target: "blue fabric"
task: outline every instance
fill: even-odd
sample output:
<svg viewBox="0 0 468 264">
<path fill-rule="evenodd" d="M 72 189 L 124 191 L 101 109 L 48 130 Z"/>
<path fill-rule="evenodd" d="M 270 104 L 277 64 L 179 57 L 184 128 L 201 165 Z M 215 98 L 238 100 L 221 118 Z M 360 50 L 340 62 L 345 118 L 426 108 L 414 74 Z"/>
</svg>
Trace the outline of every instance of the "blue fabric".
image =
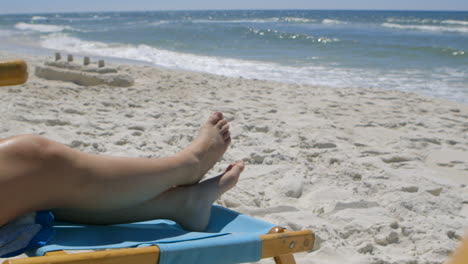
<svg viewBox="0 0 468 264">
<path fill-rule="evenodd" d="M 55 234 L 54 230 L 53 225 L 55 218 L 51 211 L 40 211 L 36 213 L 36 223 L 42 225 L 42 229 L 39 232 L 31 241 L 28 246 L 28 249 L 43 246 L 47 244 Z"/>
<path fill-rule="evenodd" d="M 60 250 L 98 249 L 111 248 L 140 247 L 156 244 L 161 249 L 160 264 L 197 263 L 209 264 L 211 263 L 222 264 L 258 261 L 261 257 L 261 242 L 259 235 L 267 233 L 274 225 L 236 212 L 219 206 L 213 206 L 210 223 L 205 232 L 191 232 L 184 230 L 175 222 L 168 220 L 156 220 L 129 224 L 105 226 L 83 225 L 56 222 L 54 226 L 56 234 L 48 244 L 37 249 L 36 254 L 43 256 L 46 252 Z"/>
<path fill-rule="evenodd" d="M 24 245 L 14 249 L 14 250 L 0 256 L 2 258 L 6 258 L 18 255 L 23 253 L 31 249 L 43 246 L 53 237 L 54 233 L 53 225 L 54 219 L 53 214 L 49 211 L 40 211 L 35 213 L 34 221 L 29 222 L 29 220 L 23 221 L 19 218 L 20 223 L 16 224 L 13 229 L 5 234 L 10 234 L 11 238 L 2 238 L 2 240 L 7 241 L 9 240 L 10 245 L 14 243 L 20 245 Z M 32 237 L 27 234 L 38 229 L 39 229 L 36 234 L 35 233 Z M 20 241 L 20 240 L 28 239 L 25 241 Z"/>
</svg>

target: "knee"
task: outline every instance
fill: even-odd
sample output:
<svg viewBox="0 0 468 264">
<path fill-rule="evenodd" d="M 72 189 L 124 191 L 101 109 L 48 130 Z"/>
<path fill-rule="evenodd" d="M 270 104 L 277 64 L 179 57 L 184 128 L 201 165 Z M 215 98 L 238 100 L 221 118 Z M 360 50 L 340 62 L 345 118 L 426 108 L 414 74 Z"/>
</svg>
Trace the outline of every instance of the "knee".
<svg viewBox="0 0 468 264">
<path fill-rule="evenodd" d="M 44 137 L 36 135 L 20 135 L 5 140 L 0 143 L 0 154 L 4 160 L 8 160 L 9 162 L 27 164 L 32 166 L 44 164 L 45 161 L 49 160 L 53 157 L 58 155 L 54 149 L 54 142 Z"/>
<path fill-rule="evenodd" d="M 12 186 L 17 186 L 18 189 L 30 190 L 28 195 L 38 200 L 44 204 L 55 206 L 63 202 L 67 202 L 68 196 L 74 196 L 76 191 L 80 188 L 86 187 L 85 177 L 80 177 L 83 173 L 74 167 L 74 152 L 71 152 L 69 148 L 61 144 L 41 136 L 33 135 L 22 135 L 6 139 L 0 142 L 0 185 L 1 183 L 3 174 L 3 183 L 8 183 Z M 37 192 L 38 188 L 42 192 Z"/>
</svg>

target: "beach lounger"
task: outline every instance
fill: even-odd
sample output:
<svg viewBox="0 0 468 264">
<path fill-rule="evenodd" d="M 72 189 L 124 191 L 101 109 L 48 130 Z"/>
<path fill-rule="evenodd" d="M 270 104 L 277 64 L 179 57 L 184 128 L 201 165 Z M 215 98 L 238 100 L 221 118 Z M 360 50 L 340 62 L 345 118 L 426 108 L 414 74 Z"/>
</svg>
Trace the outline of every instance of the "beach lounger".
<svg viewBox="0 0 468 264">
<path fill-rule="evenodd" d="M 314 243 L 314 234 L 310 230 L 290 232 L 273 224 L 215 205 L 212 209 L 212 215 L 210 223 L 205 232 L 188 232 L 182 229 L 177 223 L 167 220 L 158 220 L 119 225 L 102 226 L 73 224 L 60 222 L 54 222 L 55 236 L 48 244 L 28 254 L 38 256 L 34 257 L 5 260 L 3 264 L 80 264 L 84 263 L 127 264 L 133 263 L 144 264 L 175 264 L 182 263 L 213 264 L 255 262 L 263 258 L 273 258 L 277 264 L 288 264 L 295 263 L 293 253 L 312 250 Z M 90 252 L 69 254 L 64 250 L 87 250 L 99 250 Z"/>
</svg>

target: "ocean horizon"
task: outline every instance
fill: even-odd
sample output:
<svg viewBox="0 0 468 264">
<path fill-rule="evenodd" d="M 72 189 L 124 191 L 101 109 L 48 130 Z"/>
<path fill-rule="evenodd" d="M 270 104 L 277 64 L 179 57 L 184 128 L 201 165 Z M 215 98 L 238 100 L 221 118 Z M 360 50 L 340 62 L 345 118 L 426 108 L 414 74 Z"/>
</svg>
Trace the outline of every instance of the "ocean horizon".
<svg viewBox="0 0 468 264">
<path fill-rule="evenodd" d="M 203 72 L 227 76 L 336 87 L 366 87 L 406 91 L 468 103 L 468 11 L 324 10 L 197 10 L 181 11 L 163 11 L 60 13 L 14 14 L 0 15 L 0 48 L 6 50 L 27 50 L 45 53 L 60 51 L 76 54 L 108 57 L 138 61 L 166 68 Z"/>
</svg>

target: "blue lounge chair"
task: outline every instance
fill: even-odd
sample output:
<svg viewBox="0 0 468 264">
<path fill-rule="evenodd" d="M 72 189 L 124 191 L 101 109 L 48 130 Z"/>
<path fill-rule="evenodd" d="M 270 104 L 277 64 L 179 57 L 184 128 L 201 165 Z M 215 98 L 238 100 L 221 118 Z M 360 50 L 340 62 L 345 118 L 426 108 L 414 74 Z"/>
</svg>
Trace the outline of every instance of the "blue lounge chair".
<svg viewBox="0 0 468 264">
<path fill-rule="evenodd" d="M 210 224 L 205 232 L 189 232 L 184 230 L 175 222 L 168 220 L 157 220 L 127 224 L 103 226 L 74 224 L 62 222 L 55 222 L 54 227 L 56 234 L 48 244 L 28 253 L 37 257 L 5 260 L 4 264 L 64 264 L 71 263 L 75 264 L 88 263 L 123 264 L 137 263 L 142 264 L 177 264 L 181 263 L 226 264 L 250 262 L 255 262 L 263 258 L 274 257 L 277 264 L 295 263 L 292 253 L 311 250 L 314 243 L 314 234 L 310 231 L 289 232 L 270 223 L 218 206 L 213 206 Z M 99 250 L 83 253 L 67 254 L 64 250 Z"/>
</svg>

